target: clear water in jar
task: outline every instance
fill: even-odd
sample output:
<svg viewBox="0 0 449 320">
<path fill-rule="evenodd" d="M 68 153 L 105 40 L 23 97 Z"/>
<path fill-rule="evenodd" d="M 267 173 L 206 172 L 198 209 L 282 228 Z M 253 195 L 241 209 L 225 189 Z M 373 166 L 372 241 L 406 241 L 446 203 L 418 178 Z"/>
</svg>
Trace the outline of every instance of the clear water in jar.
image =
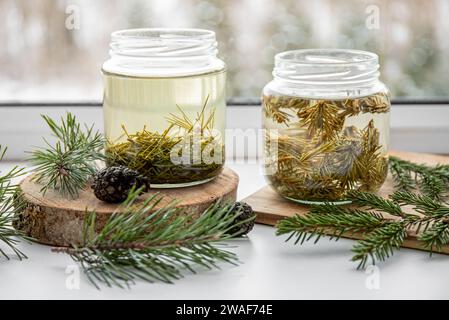
<svg viewBox="0 0 449 320">
<path fill-rule="evenodd" d="M 105 91 L 103 103 L 107 143 L 106 152 L 108 159 L 108 165 L 123 165 L 136 170 L 150 179 L 152 187 L 182 187 L 206 182 L 217 176 L 221 171 L 224 163 L 225 93 L 226 72 L 223 70 L 215 72 L 192 76 L 160 78 L 131 77 L 104 72 Z"/>
<path fill-rule="evenodd" d="M 263 97 L 265 140 L 265 170 L 267 179 L 277 192 L 285 197 L 298 202 L 309 204 L 326 202 L 347 203 L 345 198 L 348 191 L 355 190 L 374 192 L 378 190 L 386 179 L 388 168 L 388 160 L 387 153 L 389 137 L 389 119 L 390 101 L 387 93 L 377 93 L 370 96 L 338 100 L 322 100 L 285 96 L 267 95 Z"/>
</svg>

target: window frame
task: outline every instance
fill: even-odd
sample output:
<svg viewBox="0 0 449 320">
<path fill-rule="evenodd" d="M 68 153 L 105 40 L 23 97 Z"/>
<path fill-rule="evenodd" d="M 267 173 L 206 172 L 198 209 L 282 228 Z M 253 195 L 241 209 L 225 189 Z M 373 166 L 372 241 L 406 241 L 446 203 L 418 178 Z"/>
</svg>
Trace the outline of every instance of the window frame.
<svg viewBox="0 0 449 320">
<path fill-rule="evenodd" d="M 100 101 L 83 100 L 65 101 L 42 101 L 38 100 L 32 101 L 23 101 L 18 100 L 14 101 L 0 101 L 0 108 L 4 107 L 59 107 L 63 106 L 68 107 L 102 107 L 102 102 Z M 391 99 L 392 105 L 444 105 L 449 106 L 449 97 L 423 98 L 407 98 L 402 97 Z M 227 106 L 260 106 L 261 102 L 260 98 L 254 97 L 233 97 L 227 100 Z"/>
<path fill-rule="evenodd" d="M 42 137 L 49 138 L 49 132 L 39 115 L 44 114 L 58 118 L 68 111 L 76 114 L 80 121 L 90 124 L 94 123 L 98 130 L 103 130 L 103 120 L 102 105 L 100 101 L 49 102 L 0 102 L 0 145 L 8 145 L 7 160 L 23 160 L 26 156 L 26 151 L 42 144 Z M 390 142 L 391 149 L 444 154 L 449 154 L 449 103 L 448 99 L 393 99 L 391 113 L 391 127 Z M 262 115 L 260 102 L 258 98 L 236 98 L 228 100 L 227 115 L 227 128 L 244 130 L 251 129 L 261 129 L 261 121 Z M 246 155 L 236 150 L 235 158 L 240 158 Z M 254 154 L 248 154 L 249 158 L 257 156 Z"/>
</svg>

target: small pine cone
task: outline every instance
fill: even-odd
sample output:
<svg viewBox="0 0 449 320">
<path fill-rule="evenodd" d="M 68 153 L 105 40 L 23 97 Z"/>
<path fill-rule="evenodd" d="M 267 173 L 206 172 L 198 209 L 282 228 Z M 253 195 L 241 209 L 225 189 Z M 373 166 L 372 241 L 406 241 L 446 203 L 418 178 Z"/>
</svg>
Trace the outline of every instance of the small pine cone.
<svg viewBox="0 0 449 320">
<path fill-rule="evenodd" d="M 255 222 L 255 217 L 256 215 L 253 210 L 251 206 L 244 202 L 236 202 L 232 210 L 233 213 L 237 213 L 238 210 L 241 213 L 235 218 L 234 224 L 252 218 L 254 218 L 250 220 L 231 229 L 228 233 L 233 235 L 237 237 L 245 235 L 249 233 L 253 229 Z"/>
<path fill-rule="evenodd" d="M 106 167 L 95 174 L 93 179 L 92 188 L 96 197 L 100 200 L 111 203 L 120 203 L 127 199 L 129 192 L 133 186 L 140 187 L 144 186 L 146 191 L 149 187 L 149 183 L 147 179 L 143 177 L 136 171 L 123 166 L 112 166 L 110 167 Z"/>
</svg>

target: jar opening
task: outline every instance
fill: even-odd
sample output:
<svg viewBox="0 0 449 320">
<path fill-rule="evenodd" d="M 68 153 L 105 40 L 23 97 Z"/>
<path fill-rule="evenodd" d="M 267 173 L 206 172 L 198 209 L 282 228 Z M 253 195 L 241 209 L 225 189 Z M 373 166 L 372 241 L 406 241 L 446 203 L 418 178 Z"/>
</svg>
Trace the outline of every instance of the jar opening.
<svg viewBox="0 0 449 320">
<path fill-rule="evenodd" d="M 329 65 L 356 64 L 374 62 L 378 62 L 378 56 L 374 53 L 358 50 L 334 49 L 306 49 L 302 50 L 296 50 L 288 51 L 277 54 L 275 59 L 280 62 L 282 61 L 286 62 L 289 61 L 298 64 Z"/>
<path fill-rule="evenodd" d="M 280 53 L 275 56 L 275 67 L 273 71 L 274 78 L 283 81 L 299 85 L 312 85 L 316 86 L 337 85 L 355 86 L 368 85 L 378 81 L 379 73 L 379 68 L 378 57 L 375 53 L 357 50 L 333 49 L 308 49 L 302 50 L 287 51 Z"/>
<path fill-rule="evenodd" d="M 128 39 L 153 40 L 164 39 L 181 39 L 185 38 L 192 39 L 210 39 L 215 41 L 215 32 L 209 30 L 201 29 L 177 28 L 142 28 L 138 29 L 131 29 L 115 31 L 110 35 L 113 40 Z"/>
<path fill-rule="evenodd" d="M 218 52 L 215 32 L 202 29 L 166 28 L 150 28 L 148 29 L 130 29 L 113 32 L 111 36 L 110 51 L 110 60 L 103 65 L 103 69 L 108 72 L 132 76 L 183 76 L 209 72 L 219 70 L 225 66 L 217 57 Z"/>
</svg>

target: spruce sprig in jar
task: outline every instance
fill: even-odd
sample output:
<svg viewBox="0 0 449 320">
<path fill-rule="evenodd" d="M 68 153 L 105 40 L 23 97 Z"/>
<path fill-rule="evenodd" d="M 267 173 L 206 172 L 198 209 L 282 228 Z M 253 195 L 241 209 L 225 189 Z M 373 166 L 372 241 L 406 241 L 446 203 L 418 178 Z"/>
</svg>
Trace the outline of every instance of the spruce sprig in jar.
<svg viewBox="0 0 449 320">
<path fill-rule="evenodd" d="M 380 188 L 386 179 L 388 168 L 389 120 L 390 105 L 389 92 L 385 85 L 379 81 L 379 69 L 378 56 L 373 53 L 355 50 L 321 49 L 310 49 L 283 52 L 275 56 L 274 79 L 263 89 L 263 123 L 265 130 L 265 157 L 264 166 L 266 177 L 274 189 L 284 197 L 302 203 L 309 204 L 326 202 L 347 203 L 346 194 L 351 190 L 374 192 Z"/>
<path fill-rule="evenodd" d="M 221 172 L 224 163 L 225 95 L 226 70 L 225 63 L 217 57 L 218 52 L 215 32 L 199 29 L 133 29 L 114 32 L 111 37 L 110 59 L 104 63 L 103 69 L 105 88 L 103 106 L 104 110 L 107 164 L 111 166 L 121 165 L 137 171 L 148 179 L 152 187 L 181 187 L 203 183 L 211 180 Z"/>
</svg>

